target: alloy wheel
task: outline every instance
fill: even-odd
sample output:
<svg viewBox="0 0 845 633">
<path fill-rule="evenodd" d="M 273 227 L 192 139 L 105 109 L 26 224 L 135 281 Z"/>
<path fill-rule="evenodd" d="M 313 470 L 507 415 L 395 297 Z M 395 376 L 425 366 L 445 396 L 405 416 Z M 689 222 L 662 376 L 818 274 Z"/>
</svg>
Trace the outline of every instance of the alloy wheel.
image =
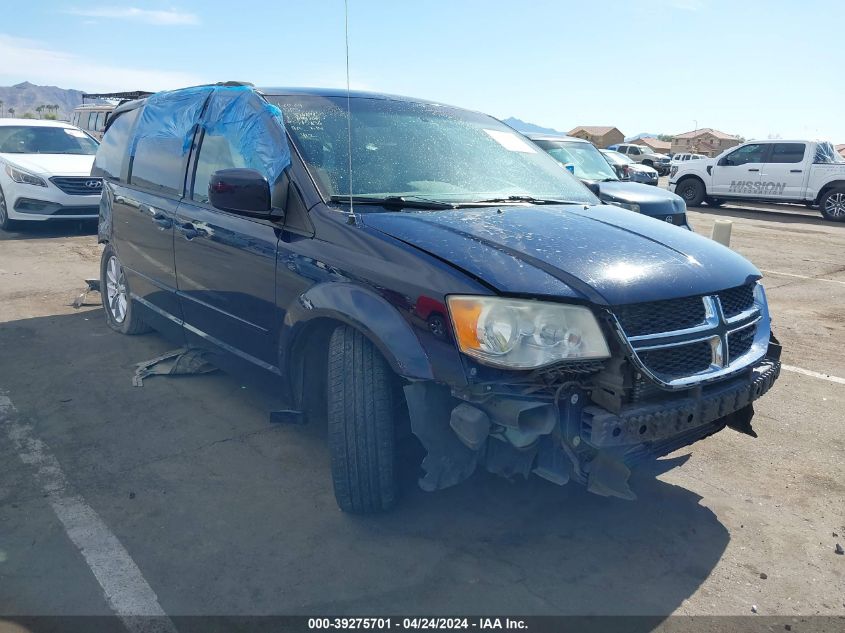
<svg viewBox="0 0 845 633">
<path fill-rule="evenodd" d="M 2 192 L 0 192 L 0 225 L 4 225 L 8 219 L 8 214 L 6 202 L 5 198 Z"/>
<path fill-rule="evenodd" d="M 124 271 L 119 261 L 116 256 L 111 256 L 108 261 L 106 271 L 106 286 L 108 305 L 112 317 L 116 323 L 122 323 L 126 317 L 127 307 L 127 294 Z"/>
<path fill-rule="evenodd" d="M 845 193 L 836 193 L 829 196 L 825 202 L 825 212 L 829 217 L 836 218 L 845 217 Z"/>
</svg>

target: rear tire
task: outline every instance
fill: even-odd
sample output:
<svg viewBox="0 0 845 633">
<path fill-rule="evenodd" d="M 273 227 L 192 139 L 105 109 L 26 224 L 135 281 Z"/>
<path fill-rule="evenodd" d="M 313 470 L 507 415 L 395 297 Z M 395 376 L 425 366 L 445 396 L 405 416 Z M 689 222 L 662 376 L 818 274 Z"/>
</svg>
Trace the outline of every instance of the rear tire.
<svg viewBox="0 0 845 633">
<path fill-rule="evenodd" d="M 353 513 L 373 513 L 388 510 L 395 504 L 396 492 L 394 396 L 395 378 L 390 367 L 374 345 L 360 332 L 348 326 L 339 326 L 331 335 L 328 352 L 328 438 L 335 498 L 341 510 Z"/>
<path fill-rule="evenodd" d="M 100 291 L 107 324 L 114 330 L 125 335 L 135 335 L 145 333 L 152 329 L 136 314 L 131 298 L 128 281 L 120 261 L 111 245 L 107 243 L 101 257 L 100 278 Z"/>
<path fill-rule="evenodd" d="M 839 187 L 826 192 L 822 197 L 819 204 L 820 210 L 824 218 L 830 221 L 841 222 L 845 222 L 845 188 Z"/>
<path fill-rule="evenodd" d="M 6 199 L 1 189 L 0 192 L 0 231 L 12 231 L 15 227 L 15 222 L 8 217 L 8 209 Z"/>
<path fill-rule="evenodd" d="M 688 207 L 700 207 L 705 198 L 706 192 L 703 183 L 699 180 L 695 178 L 689 178 L 680 182 L 676 188 L 675 193 L 681 196 Z"/>
</svg>

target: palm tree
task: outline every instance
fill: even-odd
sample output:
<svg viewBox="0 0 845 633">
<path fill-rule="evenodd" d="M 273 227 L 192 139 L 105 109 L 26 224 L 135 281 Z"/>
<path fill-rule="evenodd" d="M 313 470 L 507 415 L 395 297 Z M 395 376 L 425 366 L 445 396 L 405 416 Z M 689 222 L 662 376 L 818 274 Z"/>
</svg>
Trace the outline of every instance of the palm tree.
<svg viewBox="0 0 845 633">
<path fill-rule="evenodd" d="M 0 117 L 2 117 L 4 110 L 3 112 L 3 107 L 4 103 L 1 99 L 0 101 Z"/>
<path fill-rule="evenodd" d="M 38 105 L 35 109 L 38 114 L 39 118 L 42 118 L 42 115 L 43 111 L 49 106 L 42 105 Z"/>
<path fill-rule="evenodd" d="M 15 109 L 10 107 L 8 110 L 10 117 L 14 117 L 15 111 Z"/>
</svg>

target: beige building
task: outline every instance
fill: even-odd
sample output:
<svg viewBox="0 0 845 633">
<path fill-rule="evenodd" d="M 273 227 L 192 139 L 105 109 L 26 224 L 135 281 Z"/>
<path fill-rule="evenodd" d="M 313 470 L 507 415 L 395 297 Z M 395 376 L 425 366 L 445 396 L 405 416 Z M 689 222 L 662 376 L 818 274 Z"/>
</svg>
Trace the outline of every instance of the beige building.
<svg viewBox="0 0 845 633">
<path fill-rule="evenodd" d="M 672 139 L 671 148 L 671 153 L 687 152 L 703 154 L 712 157 L 731 147 L 741 144 L 741 138 L 710 128 L 701 128 L 697 130 L 677 135 Z"/>
<path fill-rule="evenodd" d="M 835 147 L 838 153 L 844 158 L 845 158 L 845 144 L 839 144 L 841 145 L 836 145 Z"/>
<path fill-rule="evenodd" d="M 631 141 L 631 143 L 645 146 L 658 153 L 667 154 L 671 151 L 671 142 L 667 141 L 663 141 L 653 137 L 644 137 L 642 138 Z"/>
<path fill-rule="evenodd" d="M 569 136 L 585 139 L 589 141 L 599 148 L 606 148 L 611 145 L 624 142 L 624 135 L 617 127 L 603 126 L 579 126 L 567 132 Z"/>
</svg>

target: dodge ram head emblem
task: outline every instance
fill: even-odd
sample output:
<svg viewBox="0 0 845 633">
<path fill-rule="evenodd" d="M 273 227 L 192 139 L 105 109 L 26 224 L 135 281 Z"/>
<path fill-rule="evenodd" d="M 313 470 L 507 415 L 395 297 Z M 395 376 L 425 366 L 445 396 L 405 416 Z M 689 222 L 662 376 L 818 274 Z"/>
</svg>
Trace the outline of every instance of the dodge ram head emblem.
<svg viewBox="0 0 845 633">
<path fill-rule="evenodd" d="M 102 189 L 102 181 L 97 179 L 91 179 L 85 181 L 84 186 L 90 189 Z"/>
</svg>

